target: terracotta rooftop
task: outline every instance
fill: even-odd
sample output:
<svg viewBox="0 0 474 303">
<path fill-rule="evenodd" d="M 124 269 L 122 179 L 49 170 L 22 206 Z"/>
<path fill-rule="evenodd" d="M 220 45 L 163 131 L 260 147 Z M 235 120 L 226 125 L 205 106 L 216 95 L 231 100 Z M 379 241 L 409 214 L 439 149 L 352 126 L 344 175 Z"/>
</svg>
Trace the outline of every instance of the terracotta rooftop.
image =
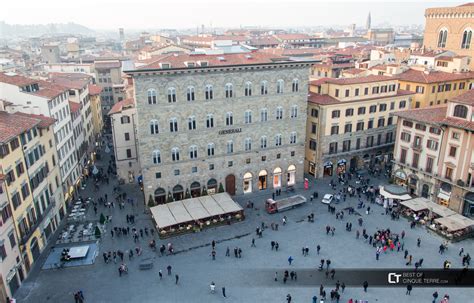
<svg viewBox="0 0 474 303">
<path fill-rule="evenodd" d="M 107 61 L 94 61 L 94 67 L 97 69 L 101 69 L 116 68 L 120 68 L 121 66 L 121 62 L 118 60 L 111 60 Z"/>
<path fill-rule="evenodd" d="M 24 93 L 35 95 L 49 99 L 52 99 L 63 93 L 68 90 L 64 87 L 47 81 L 33 79 L 26 77 L 18 75 L 9 75 L 4 73 L 0 73 L 0 82 L 6 83 L 12 85 L 18 86 L 20 87 L 33 84 L 38 84 L 39 88 L 37 91 L 25 92 Z"/>
<path fill-rule="evenodd" d="M 441 121 L 440 124 L 450 126 L 457 128 L 465 129 L 470 131 L 474 131 L 474 122 L 456 118 L 451 117 L 447 117 Z"/>
<path fill-rule="evenodd" d="M 375 82 L 388 81 L 392 81 L 398 79 L 395 77 L 379 75 L 369 75 L 369 76 L 350 78 L 324 78 L 310 82 L 311 85 L 320 85 L 324 83 L 329 83 L 339 85 L 345 85 L 358 84 Z"/>
<path fill-rule="evenodd" d="M 89 86 L 89 94 L 92 95 L 99 95 L 101 93 L 102 89 L 100 86 L 91 84 Z"/>
<path fill-rule="evenodd" d="M 20 115 L 27 117 L 30 117 L 35 119 L 39 119 L 40 120 L 40 124 L 39 122 L 38 127 L 43 128 L 45 128 L 55 123 L 56 119 L 42 115 L 32 114 L 25 113 L 19 112 L 14 113 Z"/>
<path fill-rule="evenodd" d="M 380 96 L 368 98 L 358 99 L 347 101 L 342 101 L 326 94 L 323 95 L 315 93 L 310 92 L 308 96 L 308 102 L 321 105 L 329 105 L 346 103 L 365 102 L 365 101 L 386 99 L 402 96 L 415 94 L 414 92 L 402 90 L 398 90 L 396 95 L 386 96 Z"/>
<path fill-rule="evenodd" d="M 0 110 L 0 143 L 8 143 L 10 140 L 24 132 L 38 125 L 41 121 L 41 120 L 26 116 L 15 113 L 11 114 Z"/>
<path fill-rule="evenodd" d="M 305 34 L 276 34 L 278 35 L 274 35 L 277 39 L 284 40 L 309 40 L 311 37 Z"/>
<path fill-rule="evenodd" d="M 51 73 L 49 74 L 50 78 L 50 81 L 55 84 L 63 86 L 69 89 L 75 89 L 79 90 L 82 89 L 90 83 L 92 78 L 91 76 L 86 74 L 80 73 Z"/>
<path fill-rule="evenodd" d="M 198 67 L 198 62 L 207 62 L 207 66 L 213 67 L 216 66 L 226 66 L 245 65 L 266 64 L 285 61 L 286 62 L 290 61 L 287 57 L 261 52 L 252 52 L 250 53 L 220 54 L 218 55 L 194 54 L 170 54 L 158 57 L 156 61 L 147 65 L 138 67 L 138 71 L 142 70 L 169 69 L 177 69 L 188 68 L 185 63 L 188 62 L 193 62 Z M 170 68 L 162 68 L 161 64 L 170 64 Z"/>
<path fill-rule="evenodd" d="M 474 72 L 451 73 L 438 71 L 431 71 L 428 73 L 423 72 L 425 71 L 421 71 L 410 69 L 405 72 L 398 75 L 398 78 L 402 81 L 406 81 L 420 83 L 435 83 L 440 82 L 460 80 L 469 79 L 474 79 Z"/>
<path fill-rule="evenodd" d="M 405 119 L 435 124 L 435 123 L 439 123 L 445 119 L 447 110 L 447 106 L 445 105 L 440 106 L 425 108 L 413 109 L 402 111 L 395 112 L 391 114 Z"/>
<path fill-rule="evenodd" d="M 350 69 L 344 70 L 343 73 L 346 74 L 350 74 L 354 75 L 366 72 L 366 70 L 357 68 L 352 68 Z"/>
<path fill-rule="evenodd" d="M 450 102 L 460 103 L 472 106 L 474 106 L 474 89 L 472 89 L 450 100 Z"/>
<path fill-rule="evenodd" d="M 80 105 L 81 107 L 80 103 L 76 103 L 76 102 L 69 101 L 69 105 L 71 113 L 75 113 L 79 111 L 80 109 Z"/>
<path fill-rule="evenodd" d="M 126 109 L 135 107 L 135 102 L 133 98 L 128 98 L 126 99 L 116 103 L 111 109 L 108 114 L 109 115 L 115 114 L 121 112 Z"/>
<path fill-rule="evenodd" d="M 32 84 L 37 83 L 37 80 L 25 77 L 20 75 L 12 74 L 11 75 L 4 73 L 0 73 L 0 82 L 18 86 L 23 86 Z"/>
</svg>

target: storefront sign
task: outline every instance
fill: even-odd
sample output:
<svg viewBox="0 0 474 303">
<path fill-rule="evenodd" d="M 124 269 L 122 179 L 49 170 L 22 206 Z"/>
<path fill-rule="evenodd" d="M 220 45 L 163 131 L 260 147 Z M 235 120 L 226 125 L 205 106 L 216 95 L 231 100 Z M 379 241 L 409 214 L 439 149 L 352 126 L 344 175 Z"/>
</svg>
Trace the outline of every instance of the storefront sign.
<svg viewBox="0 0 474 303">
<path fill-rule="evenodd" d="M 220 135 L 224 135 L 228 134 L 241 133 L 242 131 L 242 129 L 240 128 L 234 128 L 236 129 L 232 129 L 222 130 L 217 133 Z"/>
</svg>

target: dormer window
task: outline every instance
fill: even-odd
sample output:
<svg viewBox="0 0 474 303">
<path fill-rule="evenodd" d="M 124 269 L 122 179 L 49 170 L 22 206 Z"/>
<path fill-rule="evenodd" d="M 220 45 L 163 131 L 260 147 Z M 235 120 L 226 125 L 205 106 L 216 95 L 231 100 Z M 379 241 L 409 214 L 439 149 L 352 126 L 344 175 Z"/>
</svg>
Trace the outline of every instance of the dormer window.
<svg viewBox="0 0 474 303">
<path fill-rule="evenodd" d="M 195 62 L 187 62 L 185 63 L 188 68 L 194 68 L 195 66 Z"/>
<path fill-rule="evenodd" d="M 208 61 L 200 61 L 199 63 L 201 67 L 205 67 L 209 66 Z"/>
<path fill-rule="evenodd" d="M 466 106 L 462 105 L 456 105 L 454 108 L 453 116 L 456 117 L 465 119 L 466 117 L 467 119 L 468 108 Z"/>
<path fill-rule="evenodd" d="M 169 63 L 160 63 L 160 68 L 164 69 L 168 69 L 171 68 L 171 64 Z"/>
</svg>

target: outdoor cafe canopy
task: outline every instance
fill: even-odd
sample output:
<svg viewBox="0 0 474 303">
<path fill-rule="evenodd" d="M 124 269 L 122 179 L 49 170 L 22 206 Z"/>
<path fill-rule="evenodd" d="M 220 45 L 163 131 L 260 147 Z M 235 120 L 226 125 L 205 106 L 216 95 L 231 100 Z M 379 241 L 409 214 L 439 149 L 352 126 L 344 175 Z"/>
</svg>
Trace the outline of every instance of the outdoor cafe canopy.
<svg viewBox="0 0 474 303">
<path fill-rule="evenodd" d="M 435 219 L 435 222 L 440 224 L 445 227 L 446 227 L 449 232 L 453 232 L 467 228 L 474 226 L 474 221 L 468 218 L 463 216 L 456 213 L 447 217 L 443 217 L 441 218 Z"/>
<path fill-rule="evenodd" d="M 412 199 L 412 198 L 403 187 L 396 185 L 388 185 L 386 186 L 381 186 L 379 187 L 380 193 L 384 198 L 390 199 L 407 200 Z"/>
<path fill-rule="evenodd" d="M 209 218 L 217 216 L 221 216 L 232 213 L 243 211 L 242 207 L 231 198 L 228 193 L 220 193 L 212 195 L 192 198 L 151 207 L 150 210 L 158 228 L 159 229 L 167 228 L 185 223 L 208 219 Z"/>
<path fill-rule="evenodd" d="M 457 213 L 450 209 L 446 207 L 433 202 L 425 198 L 421 197 L 416 198 L 404 201 L 403 200 L 400 204 L 411 209 L 412 210 L 416 212 L 423 210 L 427 210 L 441 217 L 445 217 L 453 215 Z"/>
</svg>

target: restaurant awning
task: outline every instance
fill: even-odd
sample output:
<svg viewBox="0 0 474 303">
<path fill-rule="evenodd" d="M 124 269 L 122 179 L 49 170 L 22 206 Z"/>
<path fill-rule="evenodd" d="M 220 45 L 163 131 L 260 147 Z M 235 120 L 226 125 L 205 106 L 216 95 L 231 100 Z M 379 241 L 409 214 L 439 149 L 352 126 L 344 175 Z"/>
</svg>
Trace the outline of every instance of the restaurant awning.
<svg viewBox="0 0 474 303">
<path fill-rule="evenodd" d="M 450 195 L 447 194 L 441 191 L 439 192 L 437 197 L 444 200 L 448 201 L 450 199 Z"/>
<path fill-rule="evenodd" d="M 441 218 L 435 219 L 435 222 L 440 224 L 445 227 L 446 227 L 449 232 L 452 232 L 460 230 L 474 226 L 474 221 L 468 218 L 458 214 L 455 214 L 450 216 Z"/>
<path fill-rule="evenodd" d="M 423 210 L 428 210 L 429 208 L 424 198 L 414 198 L 416 199 L 412 199 L 400 202 L 400 204 L 411 209 L 412 210 L 416 212 Z"/>
<path fill-rule="evenodd" d="M 412 198 L 409 194 L 405 193 L 401 194 L 403 193 L 398 194 L 392 193 L 386 190 L 384 186 L 380 186 L 379 189 L 380 189 L 380 193 L 384 198 L 391 199 L 398 199 L 403 201 L 412 199 Z"/>
</svg>

